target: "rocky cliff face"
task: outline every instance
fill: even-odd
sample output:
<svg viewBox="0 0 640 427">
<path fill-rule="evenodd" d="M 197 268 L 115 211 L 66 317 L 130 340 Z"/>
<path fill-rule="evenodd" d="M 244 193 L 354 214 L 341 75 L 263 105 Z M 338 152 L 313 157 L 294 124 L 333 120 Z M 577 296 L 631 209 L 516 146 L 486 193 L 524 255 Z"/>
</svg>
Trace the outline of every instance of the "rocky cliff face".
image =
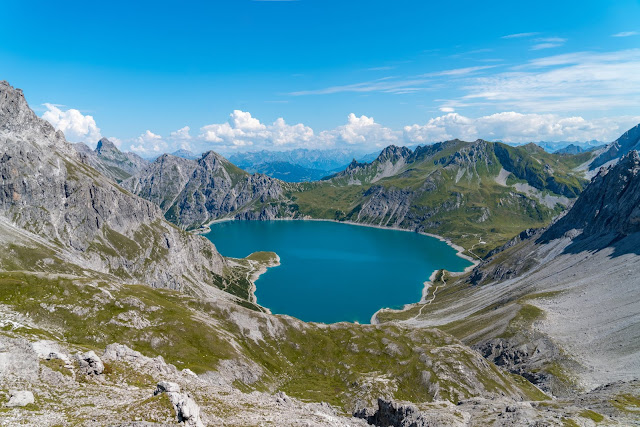
<svg viewBox="0 0 640 427">
<path fill-rule="evenodd" d="M 63 135 L 33 113 L 20 90 L 15 89 L 6 82 L 0 82 L 0 213 L 12 224 L 35 234 L 52 243 L 62 251 L 68 252 L 83 260 L 85 268 L 116 275 L 125 280 L 139 280 L 158 287 L 182 288 L 190 283 L 212 282 L 214 275 L 222 272 L 223 261 L 213 246 L 204 238 L 188 235 L 163 220 L 160 209 L 153 204 L 124 190 L 81 161 L 81 156 L 65 140 Z"/>
<path fill-rule="evenodd" d="M 214 151 L 208 151 L 197 162 L 168 155 L 163 155 L 152 164 L 135 176 L 123 182 L 123 186 L 133 192 L 158 204 L 165 212 L 166 218 L 184 228 L 194 228 L 220 217 L 231 214 L 239 218 L 250 219 L 271 219 L 284 216 L 292 216 L 295 212 L 286 204 L 281 206 L 280 202 L 285 199 L 284 190 L 286 183 L 261 174 L 249 174 L 236 167 Z"/>
<path fill-rule="evenodd" d="M 123 153 L 110 141 L 106 138 L 102 138 L 97 144 L 96 150 L 93 150 L 83 143 L 77 143 L 72 145 L 80 155 L 81 161 L 97 170 L 103 175 L 117 182 L 120 182 L 138 172 L 150 163 L 148 161 L 133 153 Z"/>
<path fill-rule="evenodd" d="M 134 176 L 126 180 L 122 184 L 123 187 L 140 196 L 156 204 L 165 212 L 170 208 L 193 174 L 198 165 L 195 161 L 190 160 L 168 154 L 164 154 Z"/>
<path fill-rule="evenodd" d="M 582 193 L 570 211 L 549 228 L 541 238 L 546 241 L 561 237 L 572 229 L 581 233 L 580 239 L 606 234 L 620 236 L 640 232 L 640 157 L 637 151 L 632 151 L 622 157 L 616 165 L 601 169 Z"/>
<path fill-rule="evenodd" d="M 632 150 L 640 150 L 640 123 L 626 132 L 619 138 L 605 147 L 595 159 L 590 163 L 589 168 L 591 170 L 595 170 L 609 162 L 616 161 Z"/>
</svg>

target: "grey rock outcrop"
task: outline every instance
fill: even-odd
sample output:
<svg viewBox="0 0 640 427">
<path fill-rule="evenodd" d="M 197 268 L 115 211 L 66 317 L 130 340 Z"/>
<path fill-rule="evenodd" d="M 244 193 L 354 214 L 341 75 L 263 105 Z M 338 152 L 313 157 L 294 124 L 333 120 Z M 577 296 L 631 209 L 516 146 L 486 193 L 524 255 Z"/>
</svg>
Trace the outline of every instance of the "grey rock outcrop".
<svg viewBox="0 0 640 427">
<path fill-rule="evenodd" d="M 98 376 L 103 374 L 104 370 L 104 365 L 101 359 L 96 355 L 94 351 L 87 351 L 89 352 L 81 353 L 77 354 L 76 358 L 77 358 L 80 373 L 91 376 Z"/>
<path fill-rule="evenodd" d="M 581 235 L 579 239 L 610 233 L 614 235 L 628 235 L 640 231 L 640 156 L 637 151 L 629 151 L 616 165 L 601 169 L 575 203 L 572 209 L 545 232 L 541 239 L 546 241 L 561 237 L 571 230 L 581 230 Z"/>
<path fill-rule="evenodd" d="M 383 149 L 376 159 L 370 163 L 363 163 L 359 162 L 354 159 L 345 170 L 326 178 L 333 180 L 345 180 L 352 185 L 358 185 L 370 183 L 374 183 L 386 177 L 392 176 L 398 173 L 407 163 L 413 154 L 411 150 L 406 147 L 399 147 L 394 145 L 390 145 Z"/>
<path fill-rule="evenodd" d="M 619 139 L 607 145 L 597 157 L 589 164 L 589 169 L 594 170 L 608 163 L 616 160 L 624 156 L 629 152 L 633 150 L 640 150 L 640 124 L 625 132 Z"/>
<path fill-rule="evenodd" d="M 157 385 L 154 395 L 166 393 L 175 409 L 178 422 L 190 427 L 205 427 L 200 417 L 200 409 L 196 402 L 190 397 L 188 393 L 180 393 L 180 386 L 176 383 L 165 381 L 161 381 Z"/>
<path fill-rule="evenodd" d="M 21 391 L 17 391 L 13 390 L 15 391 L 10 391 L 10 396 L 9 400 L 5 406 L 8 407 L 23 407 L 27 405 L 32 404 L 35 402 L 34 396 L 32 392 L 23 390 Z"/>
<path fill-rule="evenodd" d="M 378 398 L 378 410 L 366 409 L 362 409 L 353 413 L 354 417 L 365 419 L 371 425 L 383 427 L 424 427 L 447 426 L 464 426 L 468 424 L 460 420 L 451 415 L 447 416 L 437 412 L 431 413 L 420 411 L 415 405 L 407 403 L 401 403 L 381 398 Z"/>
<path fill-rule="evenodd" d="M 146 369 L 150 370 L 156 373 L 167 375 L 178 375 L 178 370 L 173 364 L 167 364 L 161 356 L 157 356 L 153 358 L 145 356 L 141 353 L 130 348 L 128 346 L 117 343 L 114 343 L 107 346 L 101 358 L 106 361 L 112 361 L 125 362 L 139 370 Z"/>
</svg>

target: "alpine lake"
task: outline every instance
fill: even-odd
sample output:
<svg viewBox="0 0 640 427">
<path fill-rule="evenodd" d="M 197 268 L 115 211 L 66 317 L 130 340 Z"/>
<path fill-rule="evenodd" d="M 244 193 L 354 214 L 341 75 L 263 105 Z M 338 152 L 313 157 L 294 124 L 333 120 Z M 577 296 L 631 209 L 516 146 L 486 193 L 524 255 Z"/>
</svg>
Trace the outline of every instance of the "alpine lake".
<svg viewBox="0 0 640 427">
<path fill-rule="evenodd" d="M 420 301 L 425 282 L 436 269 L 445 269 L 453 272 L 462 271 L 472 263 L 457 255 L 456 250 L 437 238 L 412 232 L 355 225 L 330 221 L 281 220 L 277 221 L 225 221 L 213 223 L 205 236 L 214 243 L 221 254 L 228 257 L 243 258 L 256 251 L 273 251 L 280 257 L 280 265 L 269 269 L 255 281 L 257 302 L 274 313 L 290 315 L 305 321 L 332 323 L 343 321 L 369 323 L 373 314 L 381 308 L 401 309 L 404 305 Z"/>
</svg>

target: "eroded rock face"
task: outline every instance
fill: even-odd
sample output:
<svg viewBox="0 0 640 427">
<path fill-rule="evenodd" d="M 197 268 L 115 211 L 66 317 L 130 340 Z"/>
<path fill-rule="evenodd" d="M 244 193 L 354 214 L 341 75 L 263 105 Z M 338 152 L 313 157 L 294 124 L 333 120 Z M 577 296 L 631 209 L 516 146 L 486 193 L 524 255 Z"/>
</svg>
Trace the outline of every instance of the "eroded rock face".
<svg viewBox="0 0 640 427">
<path fill-rule="evenodd" d="M 218 217 L 234 213 L 239 219 L 273 219 L 279 217 L 293 216 L 295 212 L 288 206 L 279 204 L 284 198 L 283 182 L 261 174 L 249 174 L 233 165 L 217 153 L 209 151 L 196 161 L 180 158 L 170 155 L 163 155 L 139 173 L 123 182 L 123 186 L 138 195 L 152 201 L 162 208 L 168 219 L 184 228 L 194 228 Z"/>
<path fill-rule="evenodd" d="M 70 258 L 87 268 L 106 273 L 114 273 L 126 280 L 135 279 L 153 286 L 180 289 L 192 283 L 212 282 L 212 274 L 221 274 L 224 262 L 211 243 L 203 237 L 188 235 L 165 221 L 159 208 L 150 202 L 127 192 L 81 161 L 80 156 L 65 139 L 61 132 L 56 132 L 50 124 L 36 116 L 29 107 L 21 91 L 12 87 L 6 82 L 0 82 L 0 214 L 13 224 L 52 242 Z"/>
<path fill-rule="evenodd" d="M 175 409 L 177 416 L 178 422 L 191 427 L 204 427 L 204 425 L 200 418 L 200 409 L 196 402 L 190 397 L 188 393 L 180 393 L 180 387 L 177 383 L 165 381 L 161 381 L 157 385 L 154 395 L 166 393 Z"/>
<path fill-rule="evenodd" d="M 613 160 L 615 160 L 625 155 L 630 151 L 640 149 L 640 125 L 636 125 L 635 127 L 625 132 L 622 136 L 612 143 L 607 146 L 600 155 L 598 155 L 590 165 L 590 169 L 594 170 Z"/>
<path fill-rule="evenodd" d="M 542 237 L 543 242 L 561 237 L 572 230 L 583 230 L 578 239 L 610 233 L 614 235 L 628 235 L 640 231 L 640 156 L 637 151 L 631 151 L 615 165 L 601 170 L 582 193 L 570 211 L 547 230 Z"/>
</svg>

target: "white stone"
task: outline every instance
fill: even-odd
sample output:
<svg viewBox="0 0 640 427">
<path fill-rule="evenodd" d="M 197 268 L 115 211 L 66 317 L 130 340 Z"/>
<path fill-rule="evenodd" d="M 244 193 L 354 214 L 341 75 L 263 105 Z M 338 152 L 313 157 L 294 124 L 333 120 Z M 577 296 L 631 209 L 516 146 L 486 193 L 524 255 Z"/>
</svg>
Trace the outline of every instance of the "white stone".
<svg viewBox="0 0 640 427">
<path fill-rule="evenodd" d="M 35 402 L 33 393 L 30 391 L 17 391 L 13 390 L 15 391 L 10 391 L 10 398 L 8 402 L 7 402 L 5 406 L 10 407 L 23 407 L 29 404 L 33 404 Z"/>
</svg>

